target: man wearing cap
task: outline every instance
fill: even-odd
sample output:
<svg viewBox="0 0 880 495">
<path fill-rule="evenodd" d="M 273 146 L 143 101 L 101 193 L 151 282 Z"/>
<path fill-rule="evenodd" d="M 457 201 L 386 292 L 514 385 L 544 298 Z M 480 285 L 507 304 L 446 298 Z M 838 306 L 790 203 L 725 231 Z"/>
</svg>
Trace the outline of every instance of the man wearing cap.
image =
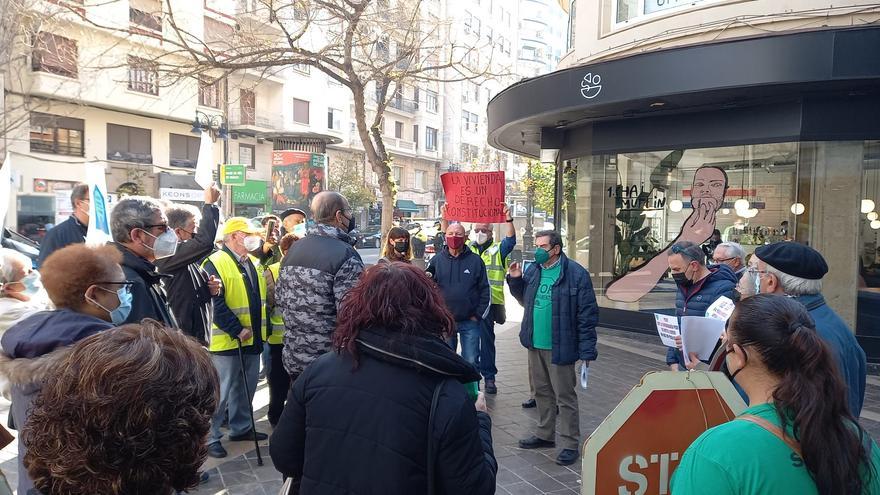
<svg viewBox="0 0 880 495">
<path fill-rule="evenodd" d="M 842 377 L 848 388 L 848 401 L 851 412 L 857 419 L 860 415 L 864 399 L 866 379 L 866 356 L 851 330 L 826 302 L 821 293 L 822 279 L 828 271 L 828 266 L 820 253 L 805 245 L 793 242 L 780 242 L 757 248 L 749 264 L 749 269 L 738 287 L 744 297 L 760 293 L 783 294 L 794 298 L 804 305 L 815 322 L 817 331 L 822 339 L 829 345 L 836 360 Z"/>
<path fill-rule="evenodd" d="M 305 237 L 305 226 L 297 228 L 297 226 L 306 222 L 307 215 L 303 210 L 296 208 L 290 208 L 283 211 L 280 215 L 282 226 L 282 235 L 288 233 L 292 233 L 299 238 Z"/>
<path fill-rule="evenodd" d="M 228 412 L 229 428 L 229 440 L 234 441 L 266 439 L 268 435 L 251 430 L 250 409 L 259 376 L 260 353 L 267 336 L 266 292 L 266 281 L 257 270 L 258 260 L 249 253 L 259 246 L 262 229 L 249 223 L 247 219 L 240 217 L 228 218 L 223 228 L 224 246 L 206 259 L 202 265 L 208 274 L 218 277 L 222 281 L 223 290 L 221 294 L 213 297 L 214 319 L 211 329 L 209 349 L 220 380 L 220 400 L 212 421 L 211 431 L 208 440 L 208 455 L 217 458 L 225 457 L 227 453 L 220 443 L 222 436 L 220 426 Z M 239 345 L 243 355 L 244 373 L 247 377 L 247 391 L 242 376 L 242 361 L 239 357 Z"/>
</svg>

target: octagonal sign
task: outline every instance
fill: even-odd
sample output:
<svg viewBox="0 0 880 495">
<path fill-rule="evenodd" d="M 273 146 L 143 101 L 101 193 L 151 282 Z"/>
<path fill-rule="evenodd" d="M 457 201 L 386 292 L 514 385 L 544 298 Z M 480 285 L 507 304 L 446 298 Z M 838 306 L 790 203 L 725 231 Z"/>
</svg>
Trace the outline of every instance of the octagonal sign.
<svg viewBox="0 0 880 495">
<path fill-rule="evenodd" d="M 582 467 L 582 495 L 670 495 L 669 484 L 673 472 L 687 447 L 707 429 L 729 421 L 744 410 L 746 406 L 730 382 L 722 373 L 701 371 L 677 372 L 648 372 L 584 443 Z"/>
</svg>

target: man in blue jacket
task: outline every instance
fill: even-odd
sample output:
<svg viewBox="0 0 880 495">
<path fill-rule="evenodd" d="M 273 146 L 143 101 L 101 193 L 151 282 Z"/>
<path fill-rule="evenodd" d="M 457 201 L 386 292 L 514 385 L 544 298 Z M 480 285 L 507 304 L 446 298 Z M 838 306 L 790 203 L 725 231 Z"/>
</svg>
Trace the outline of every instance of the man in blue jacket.
<svg viewBox="0 0 880 495">
<path fill-rule="evenodd" d="M 690 241 L 681 241 L 671 245 L 668 262 L 671 275 L 678 287 L 676 299 L 676 316 L 697 316 L 704 317 L 709 306 L 722 296 L 733 299 L 738 278 L 729 266 L 722 264 L 710 268 L 706 266 L 706 257 L 700 246 Z M 666 364 L 674 371 L 684 370 L 688 363 L 679 348 L 668 347 Z M 697 362 L 692 362 L 692 367 Z"/>
<path fill-rule="evenodd" d="M 69 218 L 48 231 L 40 245 L 40 252 L 38 258 L 37 267 L 41 266 L 47 257 L 57 250 L 71 244 L 84 243 L 87 232 L 89 221 L 89 206 L 90 200 L 88 184 L 76 184 L 72 190 L 71 195 L 71 204 L 74 210 Z"/>
<path fill-rule="evenodd" d="M 536 233 L 535 262 L 523 273 L 517 262 L 510 265 L 507 279 L 511 293 L 525 309 L 520 334 L 520 341 L 528 350 L 529 373 L 534 389 L 539 418 L 535 435 L 519 442 L 520 447 L 526 449 L 555 447 L 556 414 L 561 415 L 560 428 L 561 449 L 556 462 L 561 465 L 572 465 L 579 456 L 580 433 L 575 365 L 579 359 L 587 366 L 597 358 L 596 342 L 597 338 L 598 307 L 588 271 L 564 255 L 561 236 L 557 232 L 548 230 Z"/>
<path fill-rule="evenodd" d="M 813 320 L 820 338 L 828 344 L 837 363 L 838 370 L 848 389 L 848 399 L 849 409 L 855 418 L 859 418 L 864 400 L 866 381 L 866 357 L 855 336 L 844 320 L 827 304 L 821 293 L 822 279 L 828 271 L 828 266 L 820 253 L 811 247 L 794 242 L 780 242 L 758 247 L 750 261 L 749 269 L 743 279 L 743 285 L 752 285 L 755 293 L 769 293 L 784 294 L 794 298 L 805 306 Z"/>
<path fill-rule="evenodd" d="M 451 223 L 446 230 L 446 248 L 432 258 L 427 269 L 440 289 L 447 307 L 456 321 L 456 329 L 461 341 L 461 356 L 469 363 L 476 364 L 480 353 L 481 321 L 488 315 L 490 307 L 490 289 L 485 265 L 480 256 L 472 252 L 465 244 L 466 231 L 460 223 Z M 453 336 L 449 343 L 454 350 L 457 346 L 457 336 Z"/>
</svg>

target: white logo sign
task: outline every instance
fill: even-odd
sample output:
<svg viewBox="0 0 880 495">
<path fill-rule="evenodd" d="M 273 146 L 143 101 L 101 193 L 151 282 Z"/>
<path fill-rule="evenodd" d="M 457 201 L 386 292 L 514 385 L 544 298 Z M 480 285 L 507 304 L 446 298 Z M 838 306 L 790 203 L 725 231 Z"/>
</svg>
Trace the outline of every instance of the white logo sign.
<svg viewBox="0 0 880 495">
<path fill-rule="evenodd" d="M 601 78 L 600 74 L 593 74 L 590 72 L 586 74 L 581 83 L 581 93 L 584 98 L 589 99 L 595 98 L 602 91 Z"/>
</svg>

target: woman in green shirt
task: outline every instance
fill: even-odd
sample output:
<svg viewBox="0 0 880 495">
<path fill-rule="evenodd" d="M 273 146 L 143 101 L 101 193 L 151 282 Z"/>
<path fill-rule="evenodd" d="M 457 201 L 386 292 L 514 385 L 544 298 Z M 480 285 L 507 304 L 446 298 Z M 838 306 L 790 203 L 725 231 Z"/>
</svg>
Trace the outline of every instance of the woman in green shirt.
<svg viewBox="0 0 880 495">
<path fill-rule="evenodd" d="M 880 494 L 880 451 L 849 411 L 845 387 L 828 348 L 817 334 L 811 317 L 801 304 L 785 296 L 762 294 L 741 301 L 730 318 L 725 342 L 727 368 L 749 397 L 751 406 L 734 420 L 706 431 L 686 451 L 673 477 L 671 486 L 673 495 L 711 494 L 716 495 L 843 495 Z"/>
</svg>

